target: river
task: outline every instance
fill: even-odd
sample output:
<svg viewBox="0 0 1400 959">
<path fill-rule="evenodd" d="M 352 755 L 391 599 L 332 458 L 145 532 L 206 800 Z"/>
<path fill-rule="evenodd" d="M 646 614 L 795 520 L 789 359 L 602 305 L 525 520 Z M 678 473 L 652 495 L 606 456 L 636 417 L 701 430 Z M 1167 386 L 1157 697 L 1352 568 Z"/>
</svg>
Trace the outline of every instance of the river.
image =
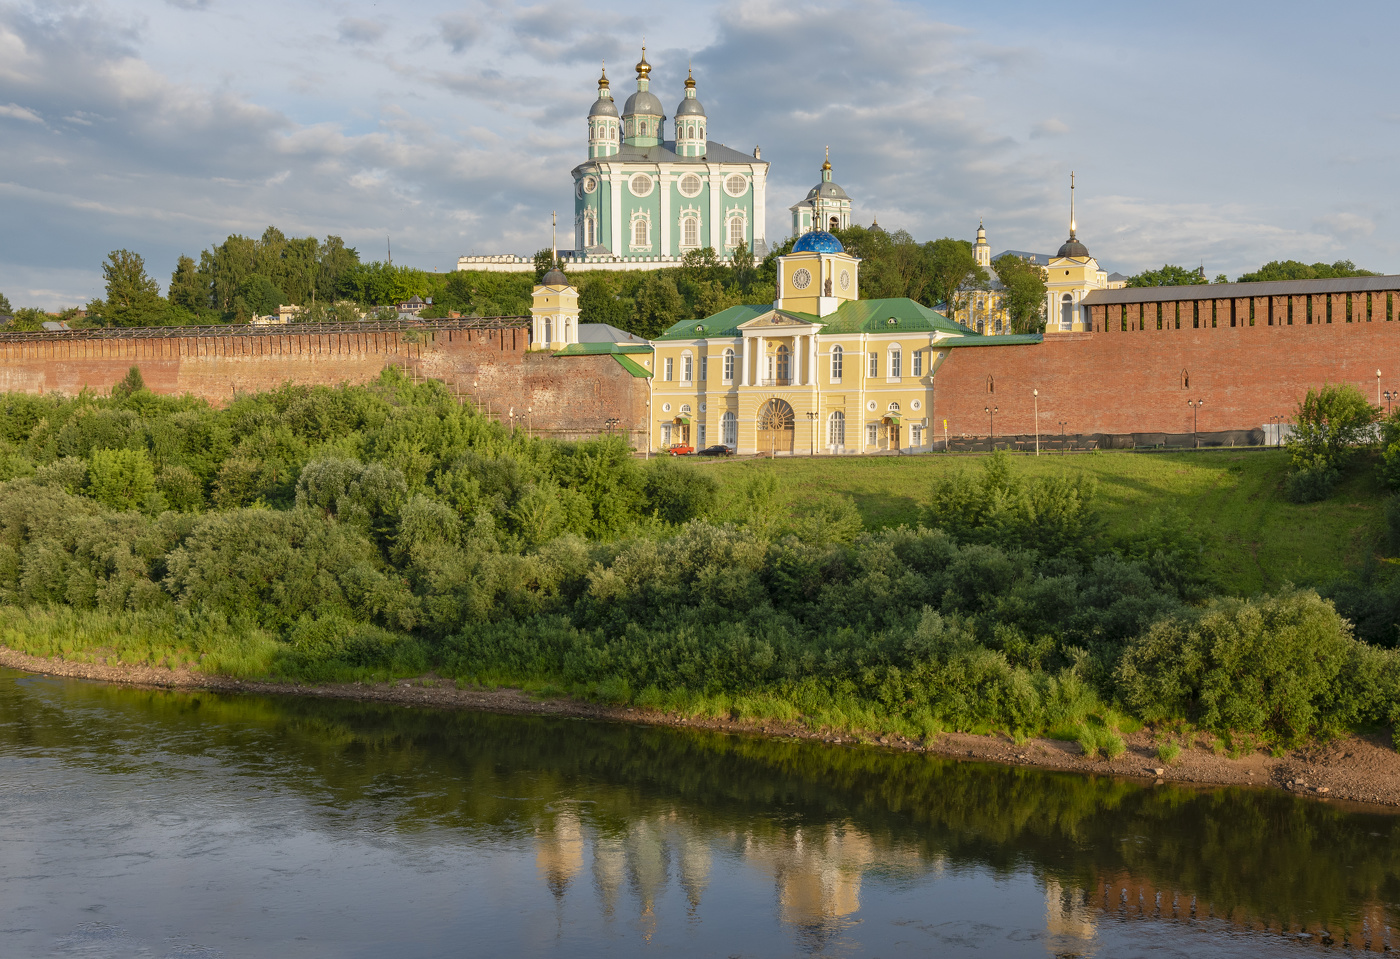
<svg viewBox="0 0 1400 959">
<path fill-rule="evenodd" d="M 990 956 L 1005 957 L 1257 956 L 1387 948 L 1400 901 L 1400 817 L 1258 789 L 1192 789 L 971 763 L 877 749 L 591 721 L 450 712 L 305 698 L 146 690 L 0 671 L 0 957 L 217 957 L 666 956 Z"/>
</svg>

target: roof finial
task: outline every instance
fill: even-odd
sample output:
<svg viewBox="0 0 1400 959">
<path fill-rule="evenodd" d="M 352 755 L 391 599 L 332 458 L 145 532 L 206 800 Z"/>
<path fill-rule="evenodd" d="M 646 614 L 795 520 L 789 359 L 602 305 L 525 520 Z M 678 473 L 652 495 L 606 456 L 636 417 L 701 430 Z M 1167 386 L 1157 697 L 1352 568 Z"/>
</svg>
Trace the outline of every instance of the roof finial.
<svg viewBox="0 0 1400 959">
<path fill-rule="evenodd" d="M 552 213 L 552 226 L 551 249 L 552 255 L 550 267 L 551 270 L 556 269 L 558 261 L 557 248 L 557 210 Z"/>
<path fill-rule="evenodd" d="M 693 70 L 691 65 L 688 60 L 688 75 L 684 85 L 688 93 L 687 95 L 693 96 L 693 92 L 696 86 L 696 83 L 693 77 Z"/>
<path fill-rule="evenodd" d="M 1075 231 L 1074 200 L 1075 178 L 1075 172 L 1071 171 L 1071 190 L 1070 203 L 1071 207 L 1070 212 L 1071 216 L 1070 221 L 1070 240 L 1075 239 Z"/>
<path fill-rule="evenodd" d="M 605 58 L 602 62 L 602 72 L 598 83 L 599 89 L 606 89 L 610 86 L 606 73 L 606 65 Z"/>
<path fill-rule="evenodd" d="M 647 62 L 645 54 L 646 52 L 645 40 L 643 37 L 642 52 L 641 59 L 636 66 L 637 76 L 638 80 L 646 80 L 651 70 L 651 65 Z"/>
<path fill-rule="evenodd" d="M 831 171 L 831 165 L 829 161 L 829 145 L 825 149 L 825 159 L 821 169 L 824 171 Z"/>
</svg>

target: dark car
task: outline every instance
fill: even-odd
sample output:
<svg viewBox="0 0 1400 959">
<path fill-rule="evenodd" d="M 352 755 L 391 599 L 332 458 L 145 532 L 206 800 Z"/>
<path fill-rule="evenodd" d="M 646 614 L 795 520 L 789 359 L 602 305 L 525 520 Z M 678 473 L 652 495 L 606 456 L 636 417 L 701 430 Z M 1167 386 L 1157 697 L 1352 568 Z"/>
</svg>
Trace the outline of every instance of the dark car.
<svg viewBox="0 0 1400 959">
<path fill-rule="evenodd" d="M 703 456 L 731 456 L 735 453 L 730 447 L 721 444 L 708 447 L 699 451 L 696 455 Z"/>
</svg>

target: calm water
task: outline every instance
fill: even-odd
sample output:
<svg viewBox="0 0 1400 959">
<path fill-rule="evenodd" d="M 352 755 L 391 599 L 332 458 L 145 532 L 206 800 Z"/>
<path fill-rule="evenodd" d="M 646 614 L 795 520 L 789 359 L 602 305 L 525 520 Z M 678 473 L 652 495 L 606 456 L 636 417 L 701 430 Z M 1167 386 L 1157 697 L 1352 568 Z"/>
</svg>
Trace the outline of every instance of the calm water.
<svg viewBox="0 0 1400 959">
<path fill-rule="evenodd" d="M 1400 819 L 1246 790 L 1189 791 L 832 746 L 578 721 L 491 716 L 285 698 L 139 691 L 0 671 L 0 957 L 633 956 L 1241 956 L 1323 954 L 1345 945 L 1379 951 L 1388 945 L 1400 898 Z"/>
</svg>

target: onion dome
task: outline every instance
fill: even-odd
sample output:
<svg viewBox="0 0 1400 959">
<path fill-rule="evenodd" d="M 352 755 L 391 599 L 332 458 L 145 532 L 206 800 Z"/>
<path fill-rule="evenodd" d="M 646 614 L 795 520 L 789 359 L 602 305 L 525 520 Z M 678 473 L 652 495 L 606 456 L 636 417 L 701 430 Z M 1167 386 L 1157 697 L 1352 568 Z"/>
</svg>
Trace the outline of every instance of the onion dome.
<svg viewBox="0 0 1400 959">
<path fill-rule="evenodd" d="M 792 249 L 792 253 L 806 252 L 829 253 L 844 253 L 844 248 L 840 240 L 832 234 L 823 230 L 813 230 L 800 237 L 795 243 Z"/>
<path fill-rule="evenodd" d="M 629 96 L 624 107 L 624 115 L 644 115 L 664 118 L 664 110 L 659 99 L 649 91 L 649 74 L 652 68 L 645 58 L 645 47 L 643 46 L 642 58 L 636 66 L 638 91 Z"/>
<path fill-rule="evenodd" d="M 688 69 L 688 76 L 685 82 L 685 95 L 676 110 L 676 116 L 706 116 L 705 110 L 696 97 L 696 82 Z"/>
<path fill-rule="evenodd" d="M 617 118 L 619 115 L 615 102 L 610 95 L 609 82 L 604 68 L 598 83 L 599 95 L 589 112 L 588 117 L 606 117 Z"/>
<path fill-rule="evenodd" d="M 821 197 L 835 199 L 849 199 L 848 193 L 832 180 L 832 167 L 829 161 L 829 147 L 826 158 L 821 168 L 821 181 L 808 192 L 807 199 L 811 200 Z"/>
<path fill-rule="evenodd" d="M 570 285 L 567 277 L 561 270 L 556 267 L 546 273 L 541 280 L 541 285 L 549 287 L 565 287 Z"/>
</svg>

